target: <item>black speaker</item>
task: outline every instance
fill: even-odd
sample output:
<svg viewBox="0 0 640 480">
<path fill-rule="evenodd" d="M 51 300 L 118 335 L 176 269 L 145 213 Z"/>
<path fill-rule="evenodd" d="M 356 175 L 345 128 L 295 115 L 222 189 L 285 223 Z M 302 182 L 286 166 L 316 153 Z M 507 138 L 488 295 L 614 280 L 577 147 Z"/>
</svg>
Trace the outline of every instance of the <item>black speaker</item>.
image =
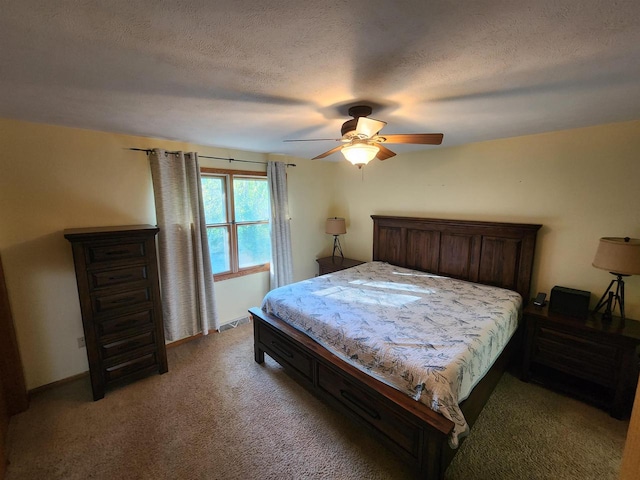
<svg viewBox="0 0 640 480">
<path fill-rule="evenodd" d="M 565 315 L 581 318 L 587 318 L 589 311 L 589 305 L 591 293 L 587 291 L 580 290 L 559 286 L 554 286 L 551 291 L 549 306 L 549 311 Z"/>
</svg>

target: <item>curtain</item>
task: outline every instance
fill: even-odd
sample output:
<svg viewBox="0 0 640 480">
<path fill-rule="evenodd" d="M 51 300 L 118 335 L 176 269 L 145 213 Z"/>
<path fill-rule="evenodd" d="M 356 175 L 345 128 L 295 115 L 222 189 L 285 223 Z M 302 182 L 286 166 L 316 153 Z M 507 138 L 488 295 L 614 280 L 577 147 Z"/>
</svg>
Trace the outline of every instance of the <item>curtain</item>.
<svg viewBox="0 0 640 480">
<path fill-rule="evenodd" d="M 267 165 L 267 174 L 270 192 L 271 212 L 270 224 L 271 236 L 271 250 L 272 248 L 270 275 L 270 288 L 272 289 L 289 284 L 293 279 L 293 267 L 291 245 L 287 187 L 286 180 L 286 163 L 269 161 Z"/>
<path fill-rule="evenodd" d="M 150 155 L 150 161 L 156 210 L 157 222 L 159 229 L 158 244 L 161 288 L 166 341 L 173 341 L 200 333 L 207 334 L 210 329 L 217 328 L 217 315 L 214 303 L 214 284 L 205 224 L 199 165 L 197 153 L 169 152 L 155 148 Z"/>
</svg>

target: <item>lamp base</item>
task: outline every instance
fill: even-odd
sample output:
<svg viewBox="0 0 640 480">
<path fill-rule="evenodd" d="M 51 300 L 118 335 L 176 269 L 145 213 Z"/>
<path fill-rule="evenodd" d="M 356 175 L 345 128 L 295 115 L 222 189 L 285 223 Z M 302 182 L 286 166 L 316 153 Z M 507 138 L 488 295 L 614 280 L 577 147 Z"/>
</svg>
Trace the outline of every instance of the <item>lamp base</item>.
<svg viewBox="0 0 640 480">
<path fill-rule="evenodd" d="M 624 275 L 610 272 L 618 278 L 612 280 L 594 310 L 594 313 L 599 312 L 604 306 L 605 310 L 602 315 L 602 321 L 610 322 L 612 318 L 612 313 L 615 309 L 617 305 L 619 306 L 621 315 L 621 326 L 624 327 L 625 316 L 624 301 L 624 282 L 622 278 Z M 614 284 L 616 285 L 614 294 L 613 288 Z"/>
<path fill-rule="evenodd" d="M 334 235 L 334 242 L 332 254 L 332 261 L 335 257 L 336 251 L 339 251 L 340 257 L 344 259 L 344 257 L 340 243 L 339 239 L 339 235 Z"/>
</svg>

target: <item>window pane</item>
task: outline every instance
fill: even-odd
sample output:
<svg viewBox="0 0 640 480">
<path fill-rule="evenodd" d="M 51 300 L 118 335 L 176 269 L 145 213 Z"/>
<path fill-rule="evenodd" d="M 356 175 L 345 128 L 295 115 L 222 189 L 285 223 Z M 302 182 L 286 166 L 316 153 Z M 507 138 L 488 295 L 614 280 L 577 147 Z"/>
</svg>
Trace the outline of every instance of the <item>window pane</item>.
<svg viewBox="0 0 640 480">
<path fill-rule="evenodd" d="M 268 221 L 270 209 L 268 184 L 266 179 L 244 178 L 234 177 L 233 182 L 234 192 L 235 222 L 262 221 Z"/>
<path fill-rule="evenodd" d="M 220 223 L 227 223 L 227 218 L 226 207 L 227 203 L 226 198 L 225 177 L 201 176 L 202 186 L 202 191 L 205 213 L 205 220 L 207 224 Z"/>
<path fill-rule="evenodd" d="M 207 227 L 207 235 L 210 252 L 211 262 L 213 274 L 230 271 L 231 269 L 230 262 L 229 229 L 226 227 Z"/>
<path fill-rule="evenodd" d="M 271 249 L 269 224 L 253 224 L 251 225 L 238 225 L 237 229 L 238 235 L 238 245 L 239 267 L 244 268 L 269 263 L 271 255 Z"/>
</svg>

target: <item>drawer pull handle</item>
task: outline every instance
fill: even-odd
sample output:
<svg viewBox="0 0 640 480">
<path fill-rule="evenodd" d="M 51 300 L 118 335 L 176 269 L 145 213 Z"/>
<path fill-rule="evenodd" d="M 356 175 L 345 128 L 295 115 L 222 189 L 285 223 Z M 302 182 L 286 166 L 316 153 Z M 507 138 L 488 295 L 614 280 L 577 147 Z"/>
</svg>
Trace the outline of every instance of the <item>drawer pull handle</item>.
<svg viewBox="0 0 640 480">
<path fill-rule="evenodd" d="M 134 297 L 127 297 L 120 299 L 112 300 L 111 303 L 114 304 L 128 303 L 136 300 L 136 298 Z"/>
<path fill-rule="evenodd" d="M 342 397 L 354 406 L 376 420 L 380 419 L 380 416 L 376 410 L 367 406 L 362 404 L 358 399 L 349 392 L 341 389 L 340 393 Z"/>
<path fill-rule="evenodd" d="M 107 250 L 106 255 L 122 255 L 130 253 L 128 250 L 116 250 L 114 251 L 108 251 Z"/>
<path fill-rule="evenodd" d="M 119 351 L 123 349 L 133 349 L 145 345 L 145 340 L 121 340 L 113 343 L 104 345 L 103 348 L 106 351 Z"/>
<path fill-rule="evenodd" d="M 121 321 L 114 324 L 116 326 L 114 327 L 120 328 L 127 327 L 130 325 L 135 325 L 136 321 L 134 318 L 133 320 L 131 320 Z"/>
<path fill-rule="evenodd" d="M 277 351 L 283 355 L 289 358 L 293 358 L 293 354 L 286 349 L 277 342 L 275 341 L 271 341 L 271 346 L 272 344 L 273 349 Z"/>
<path fill-rule="evenodd" d="M 126 274 L 124 275 L 119 275 L 107 277 L 109 278 L 107 279 L 111 281 L 116 280 L 120 280 L 129 278 L 133 276 L 132 274 Z"/>
</svg>

